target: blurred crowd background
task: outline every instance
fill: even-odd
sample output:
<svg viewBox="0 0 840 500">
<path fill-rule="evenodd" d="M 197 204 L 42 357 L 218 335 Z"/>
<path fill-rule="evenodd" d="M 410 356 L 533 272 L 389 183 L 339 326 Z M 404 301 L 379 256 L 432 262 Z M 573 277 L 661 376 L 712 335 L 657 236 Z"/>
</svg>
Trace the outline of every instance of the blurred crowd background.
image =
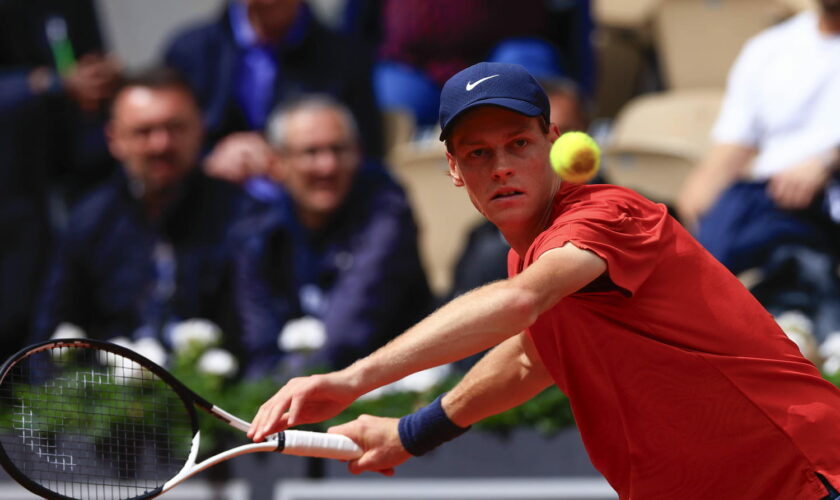
<svg viewBox="0 0 840 500">
<path fill-rule="evenodd" d="M 840 286 L 837 279 L 837 224 L 840 219 L 840 193 L 836 185 L 840 133 L 840 2 L 824 0 L 237 0 L 224 1 L 0 0 L 0 333 L 4 358 L 31 342 L 57 336 L 86 336 L 170 352 L 185 324 L 218 332 L 238 377 L 285 376 L 342 367 L 391 339 L 446 299 L 506 275 L 506 243 L 449 181 L 436 123 L 439 87 L 454 73 L 482 59 L 520 63 L 539 79 L 552 100 L 552 119 L 563 130 L 588 130 L 604 149 L 602 174 L 595 180 L 630 187 L 663 204 L 747 285 L 809 358 L 832 372 L 840 367 Z"/>
</svg>

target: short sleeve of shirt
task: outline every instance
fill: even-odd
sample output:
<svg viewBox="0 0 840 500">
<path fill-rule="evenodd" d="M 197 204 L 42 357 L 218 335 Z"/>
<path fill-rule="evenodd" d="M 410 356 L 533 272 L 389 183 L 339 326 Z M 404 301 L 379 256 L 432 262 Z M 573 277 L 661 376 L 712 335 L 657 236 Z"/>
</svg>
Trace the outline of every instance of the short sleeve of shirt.
<svg viewBox="0 0 840 500">
<path fill-rule="evenodd" d="M 587 199 L 570 207 L 559 215 L 552 226 L 537 238 L 529 251 L 529 262 L 533 262 L 548 250 L 561 247 L 569 241 L 579 248 L 591 251 L 606 261 L 608 275 L 613 283 L 631 295 L 635 293 L 657 266 L 668 216 L 666 209 L 627 191 L 614 189 L 612 201 Z M 615 195 L 620 199 L 615 203 Z"/>
<path fill-rule="evenodd" d="M 726 91 L 718 117 L 713 127 L 711 134 L 714 141 L 720 143 L 737 144 L 756 148 L 760 139 L 761 131 L 756 94 L 758 81 L 761 77 L 761 67 L 765 62 L 763 37 L 756 37 L 747 42 L 731 69 L 728 78 Z"/>
</svg>

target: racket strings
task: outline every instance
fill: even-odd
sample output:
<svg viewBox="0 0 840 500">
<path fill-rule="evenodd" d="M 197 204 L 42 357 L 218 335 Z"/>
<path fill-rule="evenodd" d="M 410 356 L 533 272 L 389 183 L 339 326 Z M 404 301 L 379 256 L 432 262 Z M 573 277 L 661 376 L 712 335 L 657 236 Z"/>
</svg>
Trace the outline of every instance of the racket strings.
<svg viewBox="0 0 840 500">
<path fill-rule="evenodd" d="M 24 475 L 41 486 L 59 494 L 80 499 L 103 499 L 130 498 L 154 491 L 180 470 L 189 456 L 193 434 L 191 417 L 178 395 L 152 372 L 132 360 L 113 353 L 78 347 L 61 347 L 28 356 L 11 368 L 0 385 L 0 405 L 3 431 L 0 440 L 7 456 Z"/>
</svg>

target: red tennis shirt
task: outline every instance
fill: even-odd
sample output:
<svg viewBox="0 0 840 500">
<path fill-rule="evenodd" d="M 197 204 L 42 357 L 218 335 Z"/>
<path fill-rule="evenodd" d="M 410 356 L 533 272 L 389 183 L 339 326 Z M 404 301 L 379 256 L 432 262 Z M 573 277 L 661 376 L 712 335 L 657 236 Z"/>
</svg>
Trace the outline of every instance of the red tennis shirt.
<svg viewBox="0 0 840 500">
<path fill-rule="evenodd" d="M 561 301 L 538 318 L 528 331 L 554 381 L 568 395 L 580 432 L 593 464 L 624 499 L 821 499 L 827 494 L 815 473 L 820 473 L 840 486 L 840 394 L 798 350 L 743 285 L 696 242 L 664 209 L 629 190 L 613 186 L 581 186 L 564 183 L 555 199 L 551 225 L 537 237 L 523 257 L 510 251 L 509 274 L 515 275 L 547 251 L 569 243 L 597 254 L 607 262 L 607 274 Z"/>
</svg>

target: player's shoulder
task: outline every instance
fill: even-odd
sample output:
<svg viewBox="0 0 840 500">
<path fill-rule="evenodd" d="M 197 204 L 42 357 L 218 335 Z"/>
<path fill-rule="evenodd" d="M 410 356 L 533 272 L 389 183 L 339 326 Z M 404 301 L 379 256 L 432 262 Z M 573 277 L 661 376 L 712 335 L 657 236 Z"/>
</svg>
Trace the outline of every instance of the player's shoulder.
<svg viewBox="0 0 840 500">
<path fill-rule="evenodd" d="M 557 219 L 589 217 L 600 214 L 606 216 L 624 214 L 630 215 L 650 212 L 661 213 L 666 210 L 663 205 L 655 203 L 631 189 L 619 186 L 606 184 L 582 185 L 568 184 L 561 188 L 555 200 L 555 214 Z"/>
<path fill-rule="evenodd" d="M 573 185 L 560 190 L 556 198 L 551 222 L 542 236 L 550 238 L 553 234 L 587 234 L 591 236 L 596 234 L 613 235 L 659 235 L 665 228 L 672 227 L 676 223 L 669 215 L 667 207 L 663 204 L 654 202 L 628 188 L 610 185 Z"/>
</svg>

